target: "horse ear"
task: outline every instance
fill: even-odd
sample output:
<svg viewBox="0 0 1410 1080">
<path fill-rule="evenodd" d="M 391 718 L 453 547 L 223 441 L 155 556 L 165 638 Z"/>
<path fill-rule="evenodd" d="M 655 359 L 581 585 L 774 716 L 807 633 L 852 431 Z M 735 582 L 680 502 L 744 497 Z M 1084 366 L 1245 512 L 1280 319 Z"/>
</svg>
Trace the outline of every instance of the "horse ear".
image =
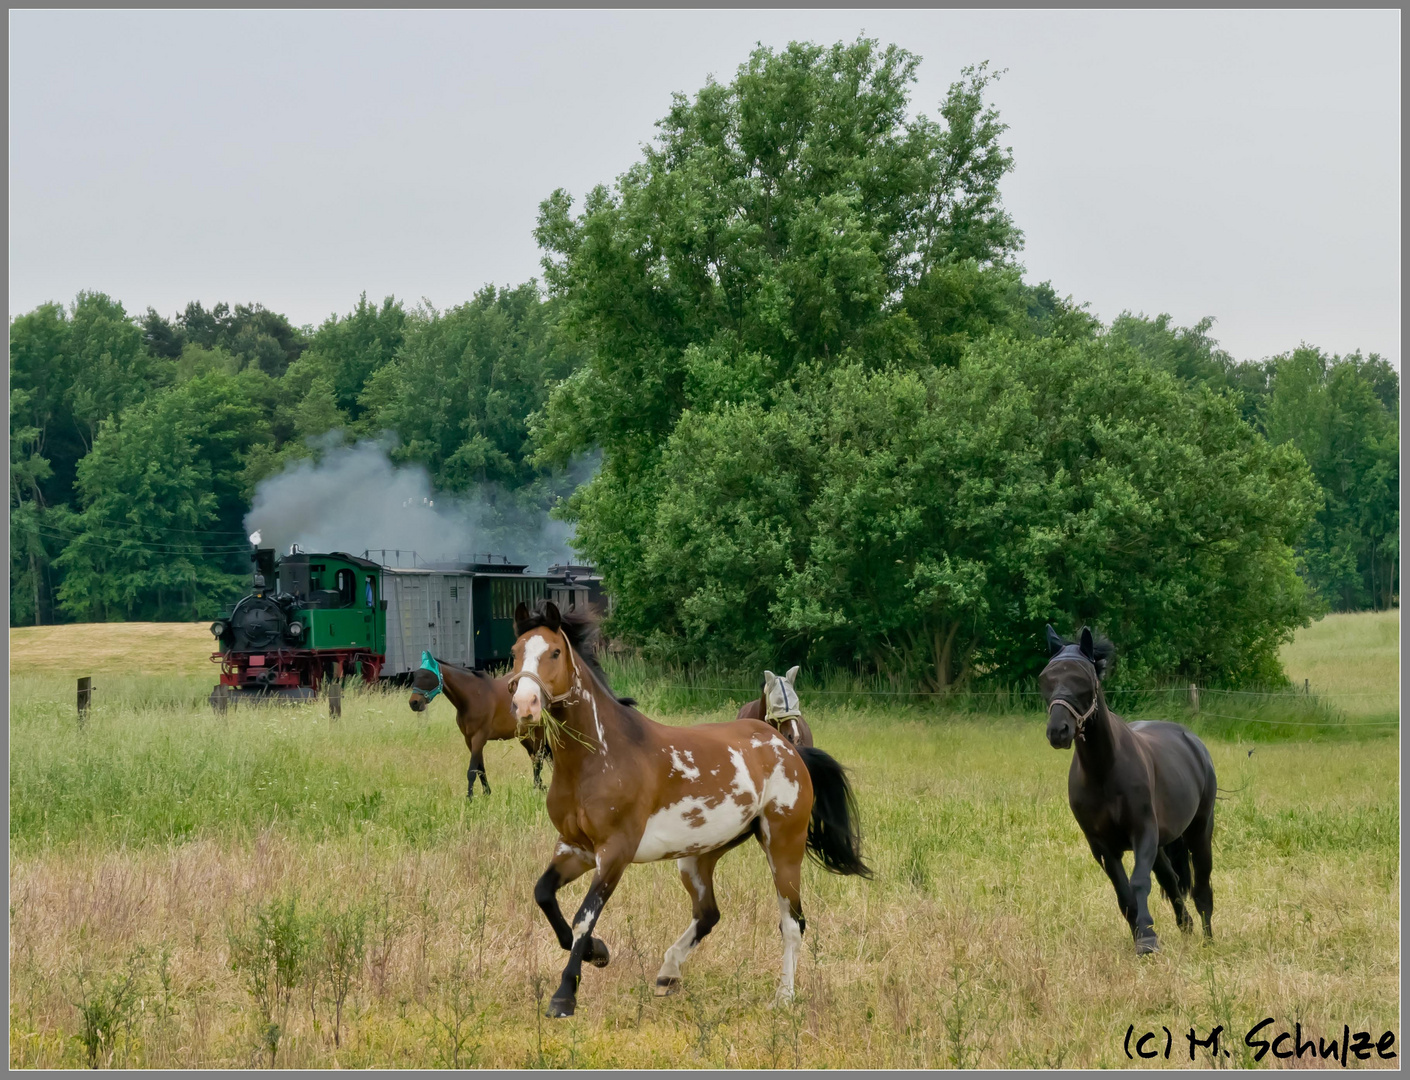
<svg viewBox="0 0 1410 1080">
<path fill-rule="evenodd" d="M 547 601 L 544 606 L 543 613 L 546 627 L 554 632 L 558 632 L 561 628 L 561 614 L 556 604 L 552 601 Z"/>
<path fill-rule="evenodd" d="M 1046 627 L 1046 640 L 1050 652 L 1050 656 L 1056 655 L 1065 645 L 1064 641 L 1056 632 L 1050 623 Z"/>
<path fill-rule="evenodd" d="M 772 689 L 778 680 L 778 676 L 770 670 L 764 670 L 764 688 L 766 692 Z"/>
<path fill-rule="evenodd" d="M 792 687 L 800 670 L 800 665 L 795 665 L 784 675 L 784 680 Z"/>
<path fill-rule="evenodd" d="M 514 624 L 516 636 L 521 635 L 530 618 L 530 613 L 526 604 L 521 601 L 517 606 L 514 612 Z"/>
<path fill-rule="evenodd" d="M 1095 664 L 1096 660 L 1093 637 L 1089 628 L 1085 626 L 1081 630 L 1080 645 L 1081 653 Z"/>
</svg>

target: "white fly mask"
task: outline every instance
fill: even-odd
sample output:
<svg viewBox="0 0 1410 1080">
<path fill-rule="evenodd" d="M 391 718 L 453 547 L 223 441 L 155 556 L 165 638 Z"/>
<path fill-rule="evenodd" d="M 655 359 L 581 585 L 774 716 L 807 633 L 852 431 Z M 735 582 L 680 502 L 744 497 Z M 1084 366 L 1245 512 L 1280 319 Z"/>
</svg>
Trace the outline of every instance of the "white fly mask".
<svg viewBox="0 0 1410 1080">
<path fill-rule="evenodd" d="M 780 721 L 802 717 L 794 684 L 801 667 L 795 666 L 781 677 L 768 670 L 764 671 L 764 696 L 766 708 L 765 719 L 771 721 Z"/>
</svg>

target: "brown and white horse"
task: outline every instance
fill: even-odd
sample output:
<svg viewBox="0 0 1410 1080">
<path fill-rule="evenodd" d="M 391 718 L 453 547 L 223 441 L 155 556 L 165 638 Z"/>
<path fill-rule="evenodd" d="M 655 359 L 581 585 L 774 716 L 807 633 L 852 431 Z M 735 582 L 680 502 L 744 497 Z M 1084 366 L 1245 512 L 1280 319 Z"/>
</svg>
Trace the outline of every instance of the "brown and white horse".
<svg viewBox="0 0 1410 1080">
<path fill-rule="evenodd" d="M 591 933 L 628 864 L 674 859 L 692 904 L 692 920 L 667 953 L 655 983 L 660 996 L 679 988 L 681 964 L 720 919 L 712 885 L 715 865 L 726 852 L 753 837 L 760 843 L 772 873 L 784 946 L 779 999 L 792 998 L 797 958 L 805 925 L 800 901 L 800 872 L 805 850 L 831 872 L 870 876 L 861 858 L 855 802 L 842 767 L 822 750 L 795 747 L 765 723 L 749 719 L 679 728 L 656 723 L 614 697 L 593 658 L 593 618 L 563 614 L 549 601 L 533 613 L 518 607 L 511 684 L 513 709 L 524 727 L 545 728 L 554 752 L 555 767 L 547 798 L 547 811 L 559 835 L 553 858 L 535 888 L 535 898 L 570 957 L 548 1009 L 550 1018 L 573 1015 L 583 960 L 602 968 L 610 959 L 606 944 Z M 556 901 L 559 888 L 591 870 L 594 878 L 570 926 Z"/>
<path fill-rule="evenodd" d="M 796 665 L 781 677 L 766 669 L 759 698 L 745 703 L 738 711 L 735 719 L 760 719 L 772 726 L 798 747 L 814 747 L 811 728 L 803 718 L 794 683 L 800 668 Z"/>
</svg>

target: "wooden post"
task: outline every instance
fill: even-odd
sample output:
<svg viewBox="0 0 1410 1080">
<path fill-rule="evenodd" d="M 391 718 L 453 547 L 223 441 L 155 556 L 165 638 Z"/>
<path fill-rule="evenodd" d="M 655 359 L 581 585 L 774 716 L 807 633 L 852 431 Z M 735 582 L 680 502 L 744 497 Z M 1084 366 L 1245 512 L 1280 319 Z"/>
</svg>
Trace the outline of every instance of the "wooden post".
<svg viewBox="0 0 1410 1080">
<path fill-rule="evenodd" d="M 1305 696 L 1310 696 L 1310 679 L 1304 679 L 1304 692 Z"/>
<path fill-rule="evenodd" d="M 1195 684 L 1190 684 L 1189 689 L 1189 695 L 1192 712 L 1197 714 L 1199 711 L 1199 687 Z"/>
<path fill-rule="evenodd" d="M 91 677 L 82 677 L 77 680 L 77 707 L 79 724 L 81 728 L 86 721 L 91 702 L 92 688 L 92 682 Z"/>
<path fill-rule="evenodd" d="M 230 701 L 229 690 L 227 684 L 221 683 L 215 689 L 212 701 L 215 712 L 220 715 L 224 715 L 227 713 Z"/>
<path fill-rule="evenodd" d="M 341 682 L 333 681 L 329 683 L 327 695 L 330 719 L 337 719 L 341 717 L 342 695 Z"/>
</svg>

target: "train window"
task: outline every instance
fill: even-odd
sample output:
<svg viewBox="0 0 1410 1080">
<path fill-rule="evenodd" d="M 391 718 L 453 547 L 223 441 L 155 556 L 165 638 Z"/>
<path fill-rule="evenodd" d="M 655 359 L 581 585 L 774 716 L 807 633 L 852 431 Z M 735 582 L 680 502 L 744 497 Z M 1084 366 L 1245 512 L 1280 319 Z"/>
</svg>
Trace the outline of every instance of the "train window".
<svg viewBox="0 0 1410 1080">
<path fill-rule="evenodd" d="M 376 600 L 376 591 L 373 577 L 369 575 L 365 579 L 365 603 L 367 607 L 374 608 Z"/>
<path fill-rule="evenodd" d="M 545 586 L 542 579 L 534 580 L 496 579 L 491 582 L 491 618 L 496 619 L 512 619 L 518 604 L 522 602 L 531 608 L 545 595 Z"/>
<path fill-rule="evenodd" d="M 345 606 L 352 606 L 355 601 L 355 575 L 353 571 L 346 569 L 341 569 L 336 572 L 335 579 L 335 587 L 339 595 L 340 605 Z"/>
</svg>

